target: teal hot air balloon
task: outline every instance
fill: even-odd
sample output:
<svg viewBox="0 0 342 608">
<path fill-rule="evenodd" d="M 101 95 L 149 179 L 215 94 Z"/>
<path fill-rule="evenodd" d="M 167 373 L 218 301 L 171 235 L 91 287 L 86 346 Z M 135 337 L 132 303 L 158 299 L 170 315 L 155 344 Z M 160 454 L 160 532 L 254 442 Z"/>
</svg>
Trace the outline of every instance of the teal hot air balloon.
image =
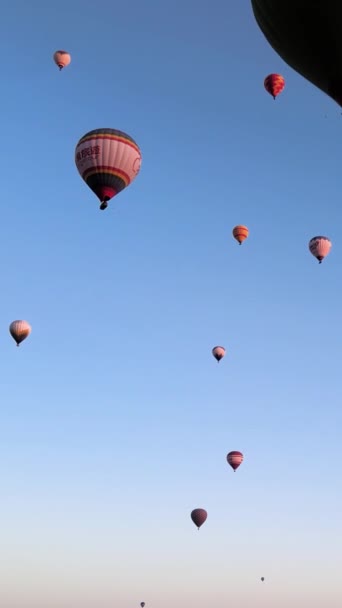
<svg viewBox="0 0 342 608">
<path fill-rule="evenodd" d="M 122 131 L 111 129 L 96 129 L 84 135 L 77 144 L 75 152 L 75 163 L 82 178 L 99 199 L 101 204 L 100 209 L 106 209 L 109 200 L 115 196 L 130 184 L 138 174 L 141 164 L 141 152 L 135 141 L 128 135 Z"/>
<path fill-rule="evenodd" d="M 252 7 L 257 23 L 268 42 L 280 57 L 291 67 L 301 75 L 320 89 L 342 106 L 342 0 L 251 0 Z"/>
</svg>

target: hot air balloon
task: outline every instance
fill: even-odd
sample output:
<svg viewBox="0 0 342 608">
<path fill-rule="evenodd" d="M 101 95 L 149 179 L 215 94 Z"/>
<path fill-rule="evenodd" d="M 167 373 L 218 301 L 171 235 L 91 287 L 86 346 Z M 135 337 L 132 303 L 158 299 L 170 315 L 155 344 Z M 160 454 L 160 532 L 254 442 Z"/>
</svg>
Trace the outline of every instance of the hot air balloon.
<svg viewBox="0 0 342 608">
<path fill-rule="evenodd" d="M 311 239 L 309 243 L 309 249 L 312 254 L 319 262 L 321 264 L 323 259 L 328 255 L 332 247 L 332 243 L 328 237 L 322 236 L 316 236 Z"/>
<path fill-rule="evenodd" d="M 69 65 L 71 61 L 71 57 L 69 53 L 65 51 L 61 50 L 59 50 L 54 53 L 53 58 L 56 64 L 59 68 L 59 70 L 61 70 L 65 67 Z"/>
<path fill-rule="evenodd" d="M 232 233 L 234 238 L 238 241 L 239 245 L 241 245 L 244 240 L 248 238 L 249 232 L 248 228 L 247 227 L 242 225 L 239 225 L 234 227 Z"/>
<path fill-rule="evenodd" d="M 111 129 L 97 129 L 89 132 L 81 138 L 76 147 L 75 154 L 75 160 L 77 168 L 82 178 L 101 201 L 100 210 L 107 209 L 108 201 L 120 192 L 132 182 L 138 174 L 141 164 L 141 152 L 135 141 L 128 135 L 122 131 Z"/>
<path fill-rule="evenodd" d="M 27 321 L 21 320 L 16 320 L 11 323 L 9 327 L 9 331 L 11 335 L 16 342 L 17 346 L 24 340 L 28 337 L 31 332 L 31 327 Z"/>
<path fill-rule="evenodd" d="M 145 602 L 141 602 L 140 604 L 141 608 L 144 608 L 145 604 Z"/>
<path fill-rule="evenodd" d="M 194 509 L 191 513 L 191 518 L 194 523 L 198 528 L 199 529 L 207 519 L 207 511 L 201 508 L 196 508 L 198 509 Z"/>
<path fill-rule="evenodd" d="M 224 347 L 220 346 L 217 346 L 212 349 L 212 353 L 215 359 L 219 362 L 225 355 L 226 350 Z"/>
<path fill-rule="evenodd" d="M 285 86 L 285 80 L 281 75 L 277 74 L 270 74 L 265 78 L 264 82 L 264 86 L 266 90 L 273 98 L 275 100 L 278 95 L 282 92 Z"/>
<path fill-rule="evenodd" d="M 251 0 L 253 10 L 257 23 L 268 42 L 283 60 L 297 72 L 328 95 L 342 107 L 342 38 L 341 34 L 342 12 L 342 3 L 338 0 L 275 0 Z"/>
<path fill-rule="evenodd" d="M 227 454 L 227 462 L 233 469 L 235 473 L 236 469 L 240 466 L 243 461 L 244 457 L 242 453 L 239 451 L 232 451 Z"/>
<path fill-rule="evenodd" d="M 264 577 L 261 577 L 261 581 L 264 582 L 265 578 L 264 580 Z"/>
</svg>

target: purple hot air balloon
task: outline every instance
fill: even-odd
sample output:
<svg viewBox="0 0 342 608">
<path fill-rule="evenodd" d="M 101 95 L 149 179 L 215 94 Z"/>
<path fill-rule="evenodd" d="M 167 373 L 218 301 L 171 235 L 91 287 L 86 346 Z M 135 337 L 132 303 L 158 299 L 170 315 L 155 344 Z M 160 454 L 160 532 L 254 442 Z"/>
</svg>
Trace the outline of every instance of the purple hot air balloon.
<svg viewBox="0 0 342 608">
<path fill-rule="evenodd" d="M 239 451 L 232 451 L 228 453 L 227 457 L 227 461 L 229 465 L 233 468 L 234 472 L 235 472 L 242 462 L 244 458 L 243 454 Z"/>
<path fill-rule="evenodd" d="M 207 511 L 201 508 L 196 508 L 198 509 L 194 509 L 191 513 L 191 518 L 194 523 L 198 528 L 199 529 L 207 519 Z"/>
</svg>

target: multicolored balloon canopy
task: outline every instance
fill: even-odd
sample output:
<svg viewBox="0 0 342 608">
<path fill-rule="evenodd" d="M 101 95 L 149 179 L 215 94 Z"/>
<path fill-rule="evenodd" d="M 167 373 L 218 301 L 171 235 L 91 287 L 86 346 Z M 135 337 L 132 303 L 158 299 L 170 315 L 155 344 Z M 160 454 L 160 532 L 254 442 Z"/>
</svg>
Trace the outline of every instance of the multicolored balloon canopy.
<svg viewBox="0 0 342 608">
<path fill-rule="evenodd" d="M 332 246 L 332 242 L 328 237 L 322 236 L 315 236 L 310 240 L 309 245 L 309 249 L 313 256 L 322 264 L 323 259 L 328 255 L 330 251 Z"/>
<path fill-rule="evenodd" d="M 233 468 L 234 472 L 235 472 L 238 467 L 240 466 L 244 459 L 244 458 L 243 454 L 239 451 L 232 451 L 227 454 L 227 461 L 229 465 Z"/>
<path fill-rule="evenodd" d="M 82 178 L 101 201 L 100 209 L 106 209 L 108 201 L 124 189 L 136 178 L 141 166 L 141 152 L 135 141 L 128 135 L 122 131 L 111 129 L 97 129 L 89 132 L 80 139 L 75 149 L 75 160 L 77 168 Z"/>
<path fill-rule="evenodd" d="M 233 228 L 232 232 L 233 236 L 237 242 L 241 245 L 243 241 L 247 239 L 249 234 L 249 230 L 246 226 L 242 225 L 238 225 Z"/>
<path fill-rule="evenodd" d="M 264 86 L 266 90 L 273 98 L 275 100 L 278 95 L 282 92 L 285 86 L 285 79 L 279 74 L 269 74 L 264 81 Z"/>
<path fill-rule="evenodd" d="M 27 321 L 23 320 L 16 320 L 11 323 L 9 327 L 9 331 L 11 335 L 16 342 L 17 346 L 29 336 L 31 332 L 31 326 Z"/>
</svg>

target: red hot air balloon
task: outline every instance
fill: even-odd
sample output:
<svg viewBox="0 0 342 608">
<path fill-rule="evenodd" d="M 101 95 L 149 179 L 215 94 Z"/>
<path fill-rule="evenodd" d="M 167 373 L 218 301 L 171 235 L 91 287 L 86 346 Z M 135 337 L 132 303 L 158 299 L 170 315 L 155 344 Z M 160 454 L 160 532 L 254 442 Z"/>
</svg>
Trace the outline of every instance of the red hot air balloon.
<svg viewBox="0 0 342 608">
<path fill-rule="evenodd" d="M 16 343 L 18 347 L 21 342 L 27 338 L 31 332 L 31 327 L 27 321 L 21 320 L 16 320 L 11 323 L 9 327 L 9 331 Z"/>
<path fill-rule="evenodd" d="M 278 95 L 282 92 L 285 86 L 285 81 L 283 77 L 281 75 L 277 74 L 270 74 L 265 78 L 264 82 L 264 86 L 266 90 L 273 98 L 275 100 Z"/>
<path fill-rule="evenodd" d="M 100 210 L 106 209 L 109 200 L 115 196 L 130 184 L 138 174 L 141 164 L 141 152 L 135 141 L 128 135 L 122 131 L 111 129 L 97 129 L 89 132 L 81 138 L 76 147 L 75 154 L 75 160 L 77 168 L 82 178 L 101 201 Z"/>
<path fill-rule="evenodd" d="M 61 70 L 65 67 L 69 65 L 71 61 L 71 57 L 69 53 L 65 51 L 61 50 L 59 50 L 54 53 L 53 58 L 56 64 L 59 68 L 59 70 Z"/>
<path fill-rule="evenodd" d="M 220 346 L 217 346 L 212 349 L 212 353 L 215 359 L 219 362 L 225 355 L 226 350 L 224 347 Z"/>
<path fill-rule="evenodd" d="M 342 3 L 338 0 L 251 0 L 253 11 L 258 25 L 266 39 L 278 55 L 290 66 L 301 75 L 328 95 L 342 107 L 342 38 L 341 33 L 342 11 Z"/>
<path fill-rule="evenodd" d="M 196 508 L 198 509 L 194 509 L 191 513 L 191 518 L 193 522 L 198 528 L 199 529 L 207 519 L 207 511 L 201 508 Z"/>
<path fill-rule="evenodd" d="M 235 226 L 232 232 L 234 238 L 238 241 L 239 245 L 241 245 L 244 240 L 248 238 L 249 232 L 248 228 L 247 227 L 242 225 L 237 225 L 239 226 Z"/>
<path fill-rule="evenodd" d="M 329 238 L 324 236 L 316 236 L 311 239 L 309 243 L 309 249 L 313 256 L 322 264 L 323 259 L 328 255 L 331 249 L 332 244 Z"/>
<path fill-rule="evenodd" d="M 244 457 L 242 453 L 239 451 L 232 451 L 228 453 L 227 457 L 227 461 L 229 465 L 233 468 L 234 472 L 235 472 L 238 467 L 240 466 L 243 461 Z"/>
</svg>

